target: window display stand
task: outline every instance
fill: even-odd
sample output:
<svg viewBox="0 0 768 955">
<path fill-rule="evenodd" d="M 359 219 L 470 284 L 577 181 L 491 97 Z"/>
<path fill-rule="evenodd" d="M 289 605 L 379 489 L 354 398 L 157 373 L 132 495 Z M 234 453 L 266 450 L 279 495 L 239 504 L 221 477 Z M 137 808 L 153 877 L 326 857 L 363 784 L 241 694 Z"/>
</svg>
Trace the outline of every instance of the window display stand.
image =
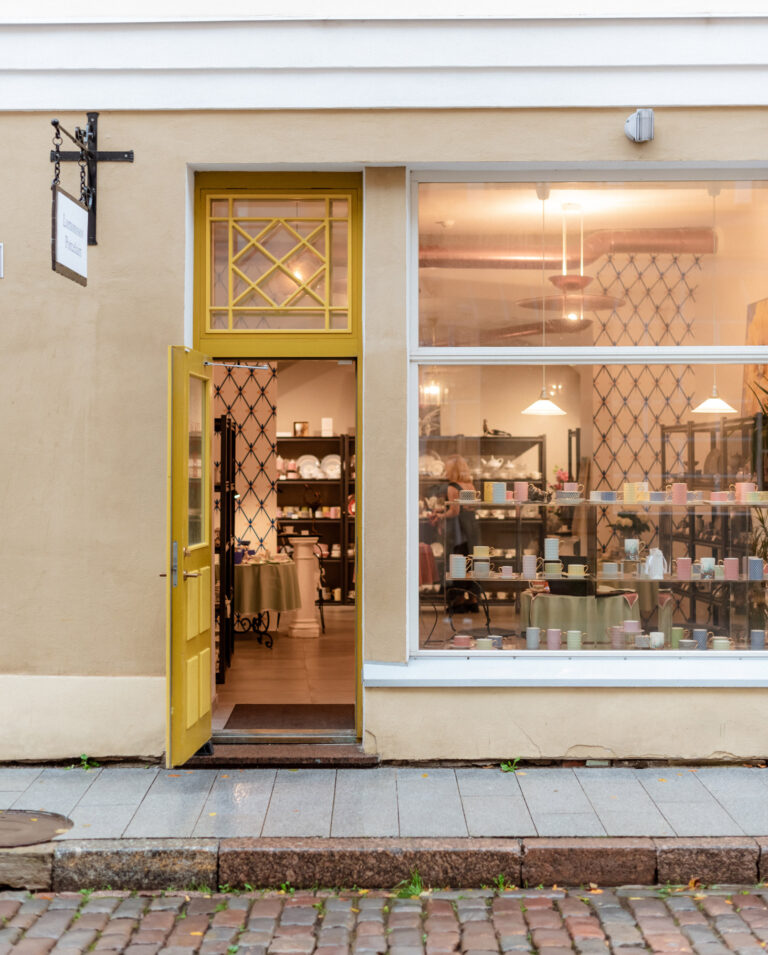
<svg viewBox="0 0 768 955">
<path fill-rule="evenodd" d="M 313 535 L 318 538 L 318 545 L 328 549 L 322 557 L 323 582 L 331 597 L 319 597 L 325 603 L 354 604 L 355 558 L 355 436 L 335 435 L 327 437 L 277 437 L 277 452 L 286 462 L 310 455 L 321 461 L 328 455 L 338 455 L 340 459 L 339 478 L 302 478 L 299 472 L 285 472 L 277 481 L 277 497 L 282 516 L 278 517 L 278 544 L 287 551 L 291 550 L 290 537 Z M 323 509 L 338 508 L 338 517 L 317 515 Z M 340 599 L 334 599 L 334 591 Z"/>
<path fill-rule="evenodd" d="M 662 485 L 678 481 L 685 482 L 692 491 L 726 491 L 737 481 L 754 479 L 759 491 L 764 488 L 763 444 L 764 416 L 759 413 L 752 417 L 722 418 L 709 422 L 690 422 L 661 427 L 662 445 L 661 449 Z M 750 552 L 750 513 L 748 508 L 732 509 L 715 506 L 708 508 L 700 506 L 689 509 L 681 519 L 668 510 L 658 524 L 661 547 L 669 557 L 688 556 L 695 560 L 703 556 L 713 556 L 719 563 L 726 555 L 744 559 Z M 719 580 L 713 583 L 693 581 L 673 586 L 673 591 L 686 609 L 687 623 L 694 623 L 703 612 L 714 626 L 730 628 L 733 593 L 732 587 Z M 683 466 L 675 469 L 670 464 L 678 460 Z"/>
</svg>

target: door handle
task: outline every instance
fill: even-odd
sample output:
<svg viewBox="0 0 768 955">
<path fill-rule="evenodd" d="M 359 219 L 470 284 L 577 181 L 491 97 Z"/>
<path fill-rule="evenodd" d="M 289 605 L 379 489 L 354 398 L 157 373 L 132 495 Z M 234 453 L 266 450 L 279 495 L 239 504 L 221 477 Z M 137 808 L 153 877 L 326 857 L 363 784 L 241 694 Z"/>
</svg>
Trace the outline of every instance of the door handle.
<svg viewBox="0 0 768 955">
<path fill-rule="evenodd" d="M 190 572 L 184 571 L 183 574 L 183 579 L 185 579 L 195 577 L 199 577 L 199 573 L 197 572 Z"/>
</svg>

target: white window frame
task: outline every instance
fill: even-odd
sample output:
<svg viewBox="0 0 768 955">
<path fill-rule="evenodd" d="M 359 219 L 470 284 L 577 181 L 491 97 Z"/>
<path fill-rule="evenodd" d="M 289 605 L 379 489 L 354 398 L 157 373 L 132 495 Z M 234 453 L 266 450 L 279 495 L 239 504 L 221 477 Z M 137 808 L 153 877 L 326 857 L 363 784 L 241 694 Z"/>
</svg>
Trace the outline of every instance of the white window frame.
<svg viewBox="0 0 768 955">
<path fill-rule="evenodd" d="M 642 654 L 612 650 L 554 651 L 484 651 L 426 650 L 419 648 L 418 526 L 418 376 L 421 365 L 479 364 L 483 365 L 644 364 L 673 362 L 677 364 L 741 364 L 768 363 L 768 345 L 756 349 L 743 346 L 643 347 L 584 347 L 576 349 L 531 347 L 427 348 L 418 343 L 418 188 L 422 182 L 712 181 L 768 180 L 768 163 L 606 163 L 566 164 L 540 163 L 488 168 L 410 168 L 408 259 L 408 357 L 407 478 L 408 500 L 407 529 L 407 638 L 408 664 L 366 664 L 363 680 L 367 686 L 665 686 L 768 687 L 768 651 L 733 652 L 647 651 Z"/>
</svg>

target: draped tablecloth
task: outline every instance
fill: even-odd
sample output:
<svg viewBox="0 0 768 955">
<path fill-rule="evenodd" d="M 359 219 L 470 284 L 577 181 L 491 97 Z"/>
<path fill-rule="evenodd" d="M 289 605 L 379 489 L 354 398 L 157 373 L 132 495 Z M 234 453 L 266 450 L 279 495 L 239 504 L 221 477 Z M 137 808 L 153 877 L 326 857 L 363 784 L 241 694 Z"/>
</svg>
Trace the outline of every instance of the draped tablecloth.
<svg viewBox="0 0 768 955">
<path fill-rule="evenodd" d="M 234 609 L 238 614 L 253 615 L 269 610 L 279 612 L 299 609 L 301 604 L 296 568 L 293 561 L 272 563 L 256 563 L 235 565 L 235 592 Z"/>
<path fill-rule="evenodd" d="M 586 642 L 607 643 L 609 639 L 607 631 L 608 627 L 622 624 L 624 620 L 639 620 L 639 602 L 634 594 L 612 596 L 576 596 L 545 594 L 533 595 L 531 591 L 524 591 L 520 596 L 520 615 L 522 631 L 528 626 L 539 626 L 542 630 L 550 628 L 580 630 L 586 635 Z"/>
</svg>

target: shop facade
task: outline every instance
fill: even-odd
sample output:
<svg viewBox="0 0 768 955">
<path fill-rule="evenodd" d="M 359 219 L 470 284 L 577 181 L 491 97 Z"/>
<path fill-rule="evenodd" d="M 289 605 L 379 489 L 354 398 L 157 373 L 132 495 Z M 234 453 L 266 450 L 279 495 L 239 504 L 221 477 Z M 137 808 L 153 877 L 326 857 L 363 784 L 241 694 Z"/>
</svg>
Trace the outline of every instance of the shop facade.
<svg viewBox="0 0 768 955">
<path fill-rule="evenodd" d="M 768 176 L 768 105 L 743 69 L 765 70 L 758 48 L 768 22 L 760 16 L 723 19 L 717 44 L 708 19 L 589 17 L 579 24 L 555 16 L 537 20 L 331 22 L 328 47 L 317 53 L 321 21 L 178 23 L 172 43 L 153 60 L 153 83 L 123 49 L 137 29 L 161 46 L 168 24 L 77 25 L 66 29 L 73 42 L 97 31 L 104 39 L 97 92 L 75 68 L 52 87 L 24 65 L 23 49 L 43 51 L 59 29 L 50 23 L 17 24 L 15 107 L 4 114 L 2 209 L 6 453 L 3 641 L 0 650 L 0 759 L 163 755 L 179 715 L 169 680 L 189 700 L 182 657 L 166 629 L 174 610 L 168 501 L 175 465 L 168 447 L 168 348 L 176 345 L 213 362 L 321 358 L 352 360 L 357 365 L 357 733 L 365 749 L 385 759 L 738 759 L 764 755 L 768 653 L 755 632 L 766 630 L 762 542 L 764 330 Z M 321 322 L 305 300 L 304 325 L 280 326 L 258 305 L 216 298 L 210 257 L 219 224 L 235 230 L 235 200 L 341 201 L 349 201 L 345 305 L 329 297 Z M 90 252 L 86 289 L 49 271 L 50 117 L 72 129 L 100 109 L 100 149 L 133 149 L 135 162 L 99 168 L 98 241 Z M 607 55 L 642 36 L 656 36 L 654 75 Z M 249 38 L 267 44 L 270 93 L 243 83 Z M 640 145 L 624 136 L 624 121 L 639 105 L 654 106 L 655 138 Z M 539 69 L 547 50 L 573 51 L 576 29 L 580 44 L 560 72 Z M 225 75 L 215 53 L 200 54 L 200 38 L 229 45 L 232 73 Z M 664 53 L 675 36 L 690 38 L 691 63 Z M 461 58 L 467 30 L 486 44 L 476 62 Z M 420 62 L 425 30 L 440 34 L 435 62 Z M 731 410 L 699 413 L 714 385 Z M 283 72 L 289 37 L 308 65 Z M 564 415 L 528 414 L 542 392 Z M 524 574 L 523 557 L 542 558 L 537 582 Z M 205 657 L 195 672 L 199 699 L 216 685 L 200 683 Z M 334 77 L 327 60 L 343 51 L 345 67 Z M 722 63 L 723 36 L 739 63 Z M 449 476 L 460 457 L 470 476 Z M 538 646 L 526 641 L 528 627 L 539 627 Z M 659 578 L 652 549 L 668 563 Z M 75 190 L 74 163 L 61 176 Z"/>
</svg>

